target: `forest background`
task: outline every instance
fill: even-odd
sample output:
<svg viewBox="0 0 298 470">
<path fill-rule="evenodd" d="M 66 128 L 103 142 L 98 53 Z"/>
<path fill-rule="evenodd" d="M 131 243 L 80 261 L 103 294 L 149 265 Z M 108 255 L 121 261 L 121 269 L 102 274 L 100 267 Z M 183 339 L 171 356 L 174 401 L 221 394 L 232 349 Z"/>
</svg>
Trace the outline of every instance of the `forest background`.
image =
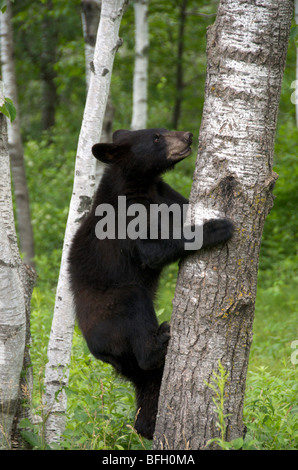
<svg viewBox="0 0 298 470">
<path fill-rule="evenodd" d="M 32 338 L 31 355 L 35 382 L 33 408 L 42 419 L 32 429 L 36 435 L 35 445 L 41 449 L 45 444 L 40 433 L 46 420 L 42 405 L 43 379 L 65 228 L 72 188 L 76 150 L 86 97 L 85 62 L 80 0 L 24 0 L 13 4 L 13 17 L 15 60 L 27 179 L 35 244 L 35 263 L 38 277 L 32 298 L 31 329 Z M 298 447 L 297 421 L 298 413 L 297 390 L 298 337 L 297 320 L 297 225 L 296 210 L 298 203 L 298 133 L 295 115 L 295 105 L 290 101 L 293 93 L 292 83 L 295 79 L 296 46 L 293 33 L 290 39 L 281 97 L 275 149 L 275 170 L 279 175 L 274 192 L 276 199 L 265 226 L 261 248 L 253 343 L 250 356 L 244 417 L 247 428 L 246 444 L 248 448 L 269 449 L 294 449 Z M 203 103 L 206 65 L 206 27 L 215 20 L 217 1 L 195 0 L 149 1 L 149 38 L 148 126 L 191 131 L 194 135 L 193 155 L 164 177 L 177 190 L 188 197 L 192 182 Z M 151 443 L 139 438 L 132 430 L 134 410 L 133 389 L 114 375 L 110 367 L 96 361 L 89 353 L 76 326 L 74 336 L 68 393 L 67 426 L 59 448 L 76 449 L 150 449 Z M 110 93 L 114 109 L 113 129 L 130 128 L 132 112 L 132 89 L 134 66 L 134 12 L 132 2 L 124 15 L 119 31 L 124 43 L 116 54 Z M 178 265 L 171 265 L 163 274 L 156 307 L 161 321 L 170 319 Z M 47 104 L 43 80 L 48 78 L 54 84 Z M 181 37 L 181 14 L 185 4 L 184 31 Z M 48 122 L 44 119 L 46 104 L 52 113 Z M 184 56 L 179 57 L 182 44 Z M 177 114 L 177 104 L 180 99 L 180 109 Z"/>
</svg>

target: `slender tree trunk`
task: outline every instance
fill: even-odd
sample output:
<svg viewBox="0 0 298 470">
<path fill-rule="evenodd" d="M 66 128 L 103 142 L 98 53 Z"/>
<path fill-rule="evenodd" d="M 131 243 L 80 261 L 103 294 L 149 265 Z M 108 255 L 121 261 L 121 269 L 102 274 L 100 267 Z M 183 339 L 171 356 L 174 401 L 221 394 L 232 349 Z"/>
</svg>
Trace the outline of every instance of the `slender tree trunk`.
<svg viewBox="0 0 298 470">
<path fill-rule="evenodd" d="M 295 86 L 295 100 L 296 118 L 296 125 L 298 128 L 298 49 L 296 46 L 296 81 L 294 82 Z M 295 22 L 297 26 L 298 24 L 298 0 L 295 0 Z"/>
<path fill-rule="evenodd" d="M 101 0 L 81 0 L 81 11 L 85 50 L 86 74 L 86 86 L 88 91 L 90 79 L 91 67 L 94 55 L 96 36 L 100 19 L 101 5 Z M 107 103 L 102 127 L 101 142 L 112 142 L 112 127 L 114 116 L 114 107 L 110 95 L 109 95 Z M 103 163 L 96 159 L 96 175 L 95 175 L 97 184 L 98 184 L 102 173 Z"/>
<path fill-rule="evenodd" d="M 181 108 L 183 93 L 184 86 L 183 73 L 183 64 L 184 42 L 184 34 L 185 26 L 187 11 L 187 0 L 182 0 L 180 5 L 179 26 L 178 42 L 177 57 L 176 84 L 176 96 L 173 115 L 173 128 L 178 129 L 181 112 Z"/>
<path fill-rule="evenodd" d="M 9 152 L 11 163 L 17 214 L 18 231 L 20 243 L 20 249 L 24 256 L 25 263 L 34 266 L 34 242 L 30 211 L 29 196 L 26 178 L 23 146 L 21 134 L 21 126 L 18 102 L 18 96 L 14 62 L 12 16 L 11 2 L 8 1 L 5 13 L 1 13 L 0 19 L 1 23 L 1 51 L 2 73 L 6 96 L 11 98 L 17 111 L 16 117 L 13 122 L 8 121 L 8 132 Z"/>
<path fill-rule="evenodd" d="M 202 449 L 207 447 L 208 440 L 219 435 L 212 391 L 205 383 L 210 383 L 213 371 L 217 372 L 219 359 L 229 375 L 225 391 L 224 413 L 227 414 L 225 438 L 228 442 L 245 434 L 242 416 L 246 377 L 252 334 L 260 242 L 265 219 L 273 203 L 272 190 L 277 176 L 272 170 L 274 142 L 282 78 L 285 63 L 289 32 L 293 11 L 293 0 L 264 0 L 260 2 L 244 2 L 240 0 L 221 0 L 215 24 L 208 29 L 207 56 L 208 60 L 203 117 L 200 132 L 198 155 L 190 201 L 203 211 L 205 218 L 224 216 L 231 218 L 235 224 L 235 235 L 228 244 L 215 249 L 203 251 L 187 259 L 181 266 L 176 289 L 172 319 L 172 335 L 169 346 L 162 385 L 154 443 L 154 449 Z"/>
<path fill-rule="evenodd" d="M 54 69 L 54 66 L 56 62 L 57 46 L 57 30 L 55 26 L 55 23 L 51 14 L 54 8 L 52 0 L 47 0 L 43 7 L 44 15 L 42 23 L 42 35 L 41 39 L 42 43 L 42 51 L 40 59 L 40 65 L 42 85 L 42 98 L 41 102 L 42 118 L 42 130 L 49 130 L 55 123 L 55 114 L 58 97 L 55 81 L 56 73 Z"/>
<path fill-rule="evenodd" d="M 7 141 L 6 118 L 0 113 L 0 236 L 1 240 L 0 249 L 0 411 L 0 449 L 8 449 L 20 444 L 20 437 L 17 431 L 17 424 L 21 416 L 25 415 L 29 411 L 24 408 L 24 398 L 30 399 L 31 393 L 32 377 L 29 370 L 22 367 L 29 365 L 30 361 L 28 346 L 30 342 L 29 321 L 29 310 L 34 278 L 33 270 L 23 264 L 19 255 L 17 240 L 14 224 L 10 180 L 10 168 Z"/>
<path fill-rule="evenodd" d="M 148 71 L 148 56 L 149 46 L 148 23 L 148 6 L 149 0 L 135 0 L 134 6 L 135 16 L 135 64 L 133 84 L 133 111 L 131 129 L 134 130 L 146 128 L 147 122 L 147 93 Z"/>
<path fill-rule="evenodd" d="M 54 314 L 48 350 L 48 363 L 46 367 L 45 386 L 45 402 L 48 408 L 49 415 L 46 430 L 46 439 L 48 443 L 58 439 L 64 429 L 66 406 L 66 397 L 62 389 L 68 382 L 68 370 L 70 358 L 74 323 L 75 319 L 71 295 L 69 290 L 68 269 L 67 259 L 71 240 L 80 223 L 90 208 L 95 187 L 95 160 L 91 153 L 91 149 L 94 143 L 99 142 L 108 95 L 115 53 L 119 45 L 118 33 L 124 9 L 126 5 L 126 0 L 103 0 L 102 4 L 100 24 L 98 30 L 89 88 L 78 145 L 75 172 L 74 184 L 65 235 L 60 272 L 57 289 Z"/>
<path fill-rule="evenodd" d="M 93 59 L 97 33 L 100 19 L 101 4 L 101 0 L 81 0 L 81 12 L 82 22 L 84 41 L 85 50 L 86 76 L 86 84 L 88 89 L 90 81 L 91 68 Z"/>
</svg>

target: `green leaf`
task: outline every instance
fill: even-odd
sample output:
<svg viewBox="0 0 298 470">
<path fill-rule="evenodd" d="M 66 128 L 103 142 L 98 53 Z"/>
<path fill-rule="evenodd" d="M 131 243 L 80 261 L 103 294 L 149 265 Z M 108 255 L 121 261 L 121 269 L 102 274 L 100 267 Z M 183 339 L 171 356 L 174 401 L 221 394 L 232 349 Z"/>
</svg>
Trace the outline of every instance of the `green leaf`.
<svg viewBox="0 0 298 470">
<path fill-rule="evenodd" d="M 21 428 L 29 428 L 34 429 L 34 424 L 32 424 L 30 420 L 27 418 L 25 418 L 20 421 L 19 426 Z"/>
<path fill-rule="evenodd" d="M 9 98 L 5 98 L 5 105 L 8 110 L 9 114 L 9 115 L 11 122 L 13 122 L 16 116 L 16 109 L 14 105 L 12 100 Z"/>
<path fill-rule="evenodd" d="M 298 25 L 296 25 L 292 27 L 290 31 L 290 39 L 294 39 L 295 40 L 297 38 L 298 34 Z"/>
<path fill-rule="evenodd" d="M 30 431 L 22 431 L 21 434 L 24 439 L 33 447 L 41 448 L 42 446 L 42 442 L 40 436 Z"/>
<path fill-rule="evenodd" d="M 11 99 L 5 97 L 5 101 L 4 103 L 0 108 L 0 112 L 4 114 L 6 116 L 13 122 L 16 116 L 16 110 Z"/>
<path fill-rule="evenodd" d="M 243 438 L 238 438 L 231 441 L 231 443 L 233 447 L 233 449 L 238 450 L 242 448 L 243 446 Z"/>
<path fill-rule="evenodd" d="M 6 107 L 6 104 L 4 104 L 4 105 L 0 107 L 0 112 L 4 114 L 6 117 L 10 118 L 9 112 Z"/>
</svg>

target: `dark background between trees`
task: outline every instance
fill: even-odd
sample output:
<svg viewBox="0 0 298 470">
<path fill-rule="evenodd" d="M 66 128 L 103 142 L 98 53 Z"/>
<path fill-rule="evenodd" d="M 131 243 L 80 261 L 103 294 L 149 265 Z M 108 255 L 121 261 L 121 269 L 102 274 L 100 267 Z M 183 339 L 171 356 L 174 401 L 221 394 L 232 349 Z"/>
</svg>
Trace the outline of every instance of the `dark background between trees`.
<svg viewBox="0 0 298 470">
<path fill-rule="evenodd" d="M 72 187 L 75 155 L 86 95 L 84 46 L 80 12 L 80 0 L 47 0 L 41 1 L 24 0 L 13 5 L 14 19 L 15 58 L 25 157 L 35 243 L 37 283 L 33 293 L 31 329 L 33 341 L 31 351 L 35 381 L 34 408 L 42 416 L 41 399 L 43 374 L 57 282 L 64 233 Z M 298 134 L 295 119 L 295 106 L 291 103 L 292 83 L 295 78 L 296 50 L 294 40 L 290 39 L 286 71 L 284 76 L 275 149 L 275 171 L 279 174 L 274 193 L 276 197 L 274 206 L 265 224 L 261 253 L 253 342 L 248 375 L 245 414 L 245 423 L 248 429 L 247 440 L 254 440 L 254 446 L 263 449 L 297 449 L 297 380 L 293 342 L 298 339 L 297 322 L 297 227 L 296 210 L 298 201 L 297 164 Z M 206 61 L 206 27 L 215 20 L 217 1 L 181 0 L 166 2 L 151 0 L 149 11 L 149 32 L 150 36 L 149 69 L 148 127 L 159 126 L 191 131 L 194 135 L 193 155 L 165 177 L 178 190 L 188 197 L 191 185 L 203 102 Z M 132 422 L 134 409 L 133 390 L 113 375 L 109 366 L 98 363 L 90 356 L 76 328 L 74 338 L 68 397 L 68 419 L 63 448 L 130 449 L 150 448 L 151 444 L 136 437 L 127 425 Z M 134 58 L 134 18 L 132 4 L 123 17 L 120 34 L 124 41 L 116 56 L 112 78 L 111 97 L 115 109 L 113 129 L 130 127 L 132 108 L 132 85 Z M 168 267 L 163 277 L 156 308 L 162 320 L 170 318 L 176 278 L 177 265 Z"/>
</svg>

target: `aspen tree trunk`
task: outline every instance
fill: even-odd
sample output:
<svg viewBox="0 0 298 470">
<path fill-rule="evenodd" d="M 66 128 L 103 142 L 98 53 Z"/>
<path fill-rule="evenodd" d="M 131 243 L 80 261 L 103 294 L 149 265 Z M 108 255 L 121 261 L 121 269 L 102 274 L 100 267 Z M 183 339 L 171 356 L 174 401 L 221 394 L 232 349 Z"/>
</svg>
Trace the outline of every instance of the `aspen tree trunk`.
<svg viewBox="0 0 298 470">
<path fill-rule="evenodd" d="M 101 5 L 101 0 L 81 0 L 81 13 L 85 48 L 86 78 L 86 85 L 87 91 L 89 86 L 91 69 L 94 53 L 96 40 L 96 36 L 100 19 Z M 114 108 L 110 96 L 109 96 L 107 101 L 100 140 L 102 142 L 112 142 L 112 127 L 114 115 Z M 98 185 L 103 169 L 103 163 L 96 159 L 95 166 L 96 164 L 95 176 L 97 185 Z"/>
<path fill-rule="evenodd" d="M 294 82 L 295 86 L 295 100 L 296 118 L 296 124 L 298 128 L 298 49 L 296 46 L 296 81 Z M 295 0 L 295 22 L 297 26 L 298 24 L 298 0 Z"/>
<path fill-rule="evenodd" d="M 277 176 L 272 170 L 274 142 L 282 78 L 285 63 L 289 32 L 293 11 L 293 0 L 264 0 L 260 3 L 240 0 L 221 0 L 215 24 L 208 28 L 207 49 L 208 60 L 203 117 L 200 132 L 198 155 L 190 201 L 205 209 L 205 217 L 227 216 L 235 222 L 235 234 L 229 243 L 214 249 L 202 251 L 184 262 L 180 270 L 173 304 L 172 335 L 169 345 L 161 391 L 154 441 L 154 449 L 205 449 L 210 439 L 219 436 L 212 391 L 205 383 L 210 383 L 213 371 L 218 372 L 219 359 L 230 376 L 226 385 L 224 413 L 229 415 L 226 419 L 226 441 L 245 436 L 242 416 L 246 377 L 252 334 L 260 242 L 265 219 L 273 203 L 272 190 Z"/>
<path fill-rule="evenodd" d="M 91 150 L 93 144 L 99 141 L 109 89 L 115 53 L 119 45 L 118 33 L 124 9 L 126 5 L 127 0 L 103 0 L 99 25 L 91 73 L 90 82 L 78 145 L 75 169 L 75 176 L 73 189 L 65 235 L 53 320 L 48 349 L 48 362 L 46 367 L 45 384 L 45 403 L 48 408 L 48 419 L 46 425 L 46 439 L 48 443 L 58 439 L 64 429 L 66 416 L 66 397 L 62 389 L 68 382 L 68 368 L 70 360 L 73 331 L 75 319 L 69 286 L 67 261 L 70 243 L 81 221 L 90 208 L 95 188 L 95 159 L 92 155 Z"/>
<path fill-rule="evenodd" d="M 187 0 L 182 0 L 180 5 L 179 24 L 178 44 L 177 55 L 176 83 L 176 96 L 173 114 L 173 128 L 178 129 L 179 122 L 181 114 L 181 109 L 184 85 L 183 72 L 183 64 L 184 42 L 184 36 L 185 26 L 187 14 Z"/>
<path fill-rule="evenodd" d="M 24 398 L 30 399 L 32 383 L 32 377 L 26 368 L 30 363 L 28 346 L 30 341 L 29 326 L 29 316 L 30 300 L 33 287 L 34 277 L 33 270 L 23 264 L 19 255 L 17 240 L 14 223 L 10 179 L 10 165 L 7 144 L 7 133 L 6 118 L 0 113 L 0 237 L 1 241 L 0 246 L 0 411 L 0 449 L 9 449 L 19 444 L 20 440 L 17 430 L 17 425 L 21 416 L 25 416 L 27 412 L 24 406 Z"/>
<path fill-rule="evenodd" d="M 146 128 L 147 122 L 147 93 L 148 71 L 148 54 L 149 46 L 148 23 L 148 6 L 149 0 L 135 0 L 134 6 L 135 16 L 135 64 L 133 84 L 133 111 L 131 127 L 132 130 L 142 129 Z"/>
<path fill-rule="evenodd" d="M 43 10 L 42 31 L 41 39 L 42 47 L 42 52 L 40 58 L 40 65 L 42 88 L 41 110 L 42 112 L 42 130 L 49 130 L 55 123 L 55 113 L 58 100 L 57 89 L 55 82 L 56 73 L 54 68 L 57 58 L 57 29 L 55 23 L 54 18 L 51 14 L 54 8 L 53 0 L 45 0 L 44 5 L 42 5 Z"/>
<path fill-rule="evenodd" d="M 85 52 L 86 76 L 86 84 L 88 89 L 90 81 L 91 68 L 93 59 L 97 33 L 100 19 L 101 4 L 101 0 L 81 0 L 81 14 L 83 31 Z"/>
<path fill-rule="evenodd" d="M 5 92 L 5 96 L 11 98 L 17 111 L 16 118 L 12 123 L 8 120 L 8 134 L 9 152 L 13 179 L 16 204 L 18 231 L 20 243 L 20 249 L 24 256 L 25 263 L 34 266 L 34 243 L 29 201 L 29 196 L 26 178 L 24 159 L 24 153 L 21 132 L 21 126 L 18 102 L 18 97 L 14 61 L 12 18 L 12 11 L 11 2 L 7 0 L 7 7 L 5 13 L 1 13 L 0 17 L 1 35 L 1 59 L 2 77 L 4 84 Z"/>
</svg>

